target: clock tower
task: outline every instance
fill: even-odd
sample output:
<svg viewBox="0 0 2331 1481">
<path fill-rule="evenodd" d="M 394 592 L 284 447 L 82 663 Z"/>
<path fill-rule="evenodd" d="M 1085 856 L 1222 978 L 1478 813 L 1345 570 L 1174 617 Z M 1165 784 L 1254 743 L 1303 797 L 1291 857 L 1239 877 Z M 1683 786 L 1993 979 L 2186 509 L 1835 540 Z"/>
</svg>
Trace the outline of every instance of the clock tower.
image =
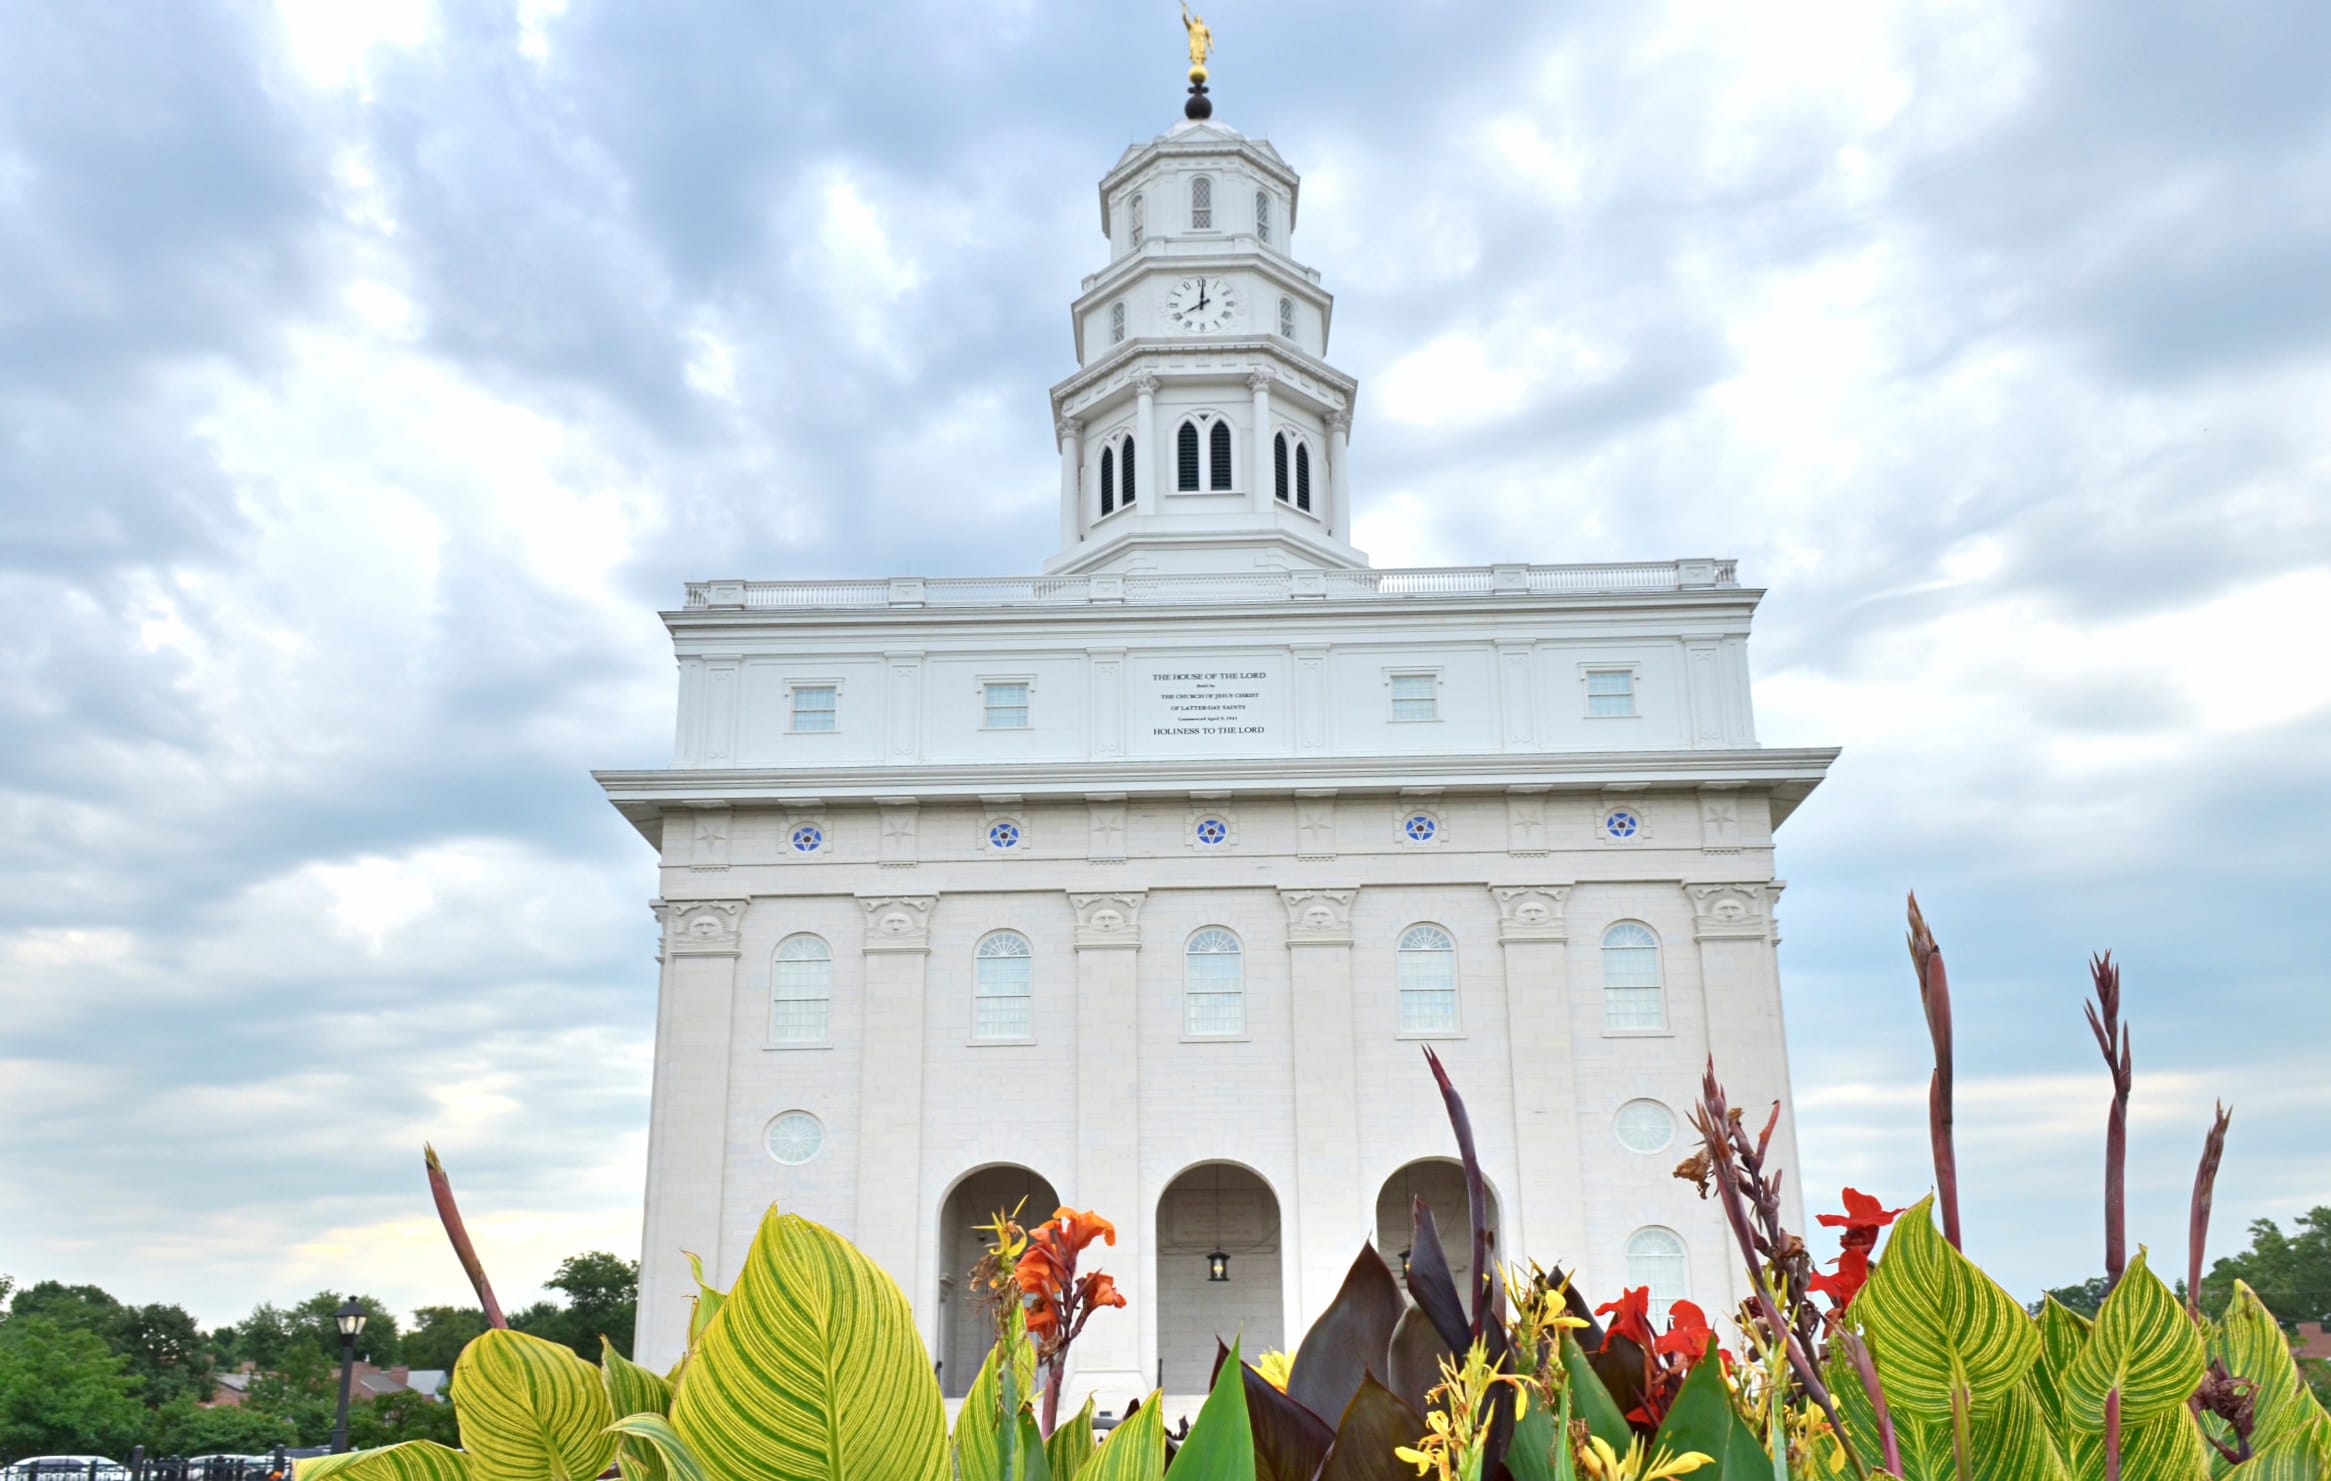
<svg viewBox="0 0 2331 1481">
<path fill-rule="evenodd" d="M 1047 574 L 1292 570 L 1365 566 L 1366 556 L 1352 546 L 1347 443 L 1358 383 L 1326 362 L 1333 298 L 1293 252 L 1300 179 L 1271 145 L 1213 121 L 1196 68 L 1188 119 L 1145 143 L 1130 147 L 1099 184 L 1100 222 L 1110 261 L 1085 280 L 1070 313 L 1078 369 L 1050 391 L 1062 466 L 1060 550 L 1046 563 Z"/>
</svg>

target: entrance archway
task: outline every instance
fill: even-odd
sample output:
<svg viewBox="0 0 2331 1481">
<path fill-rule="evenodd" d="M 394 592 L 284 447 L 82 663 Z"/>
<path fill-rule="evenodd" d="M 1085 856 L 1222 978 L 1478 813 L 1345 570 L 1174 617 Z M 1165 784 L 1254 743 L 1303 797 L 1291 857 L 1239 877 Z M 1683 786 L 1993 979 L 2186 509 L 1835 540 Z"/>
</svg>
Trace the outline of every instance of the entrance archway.
<svg viewBox="0 0 2331 1481">
<path fill-rule="evenodd" d="M 1156 1220 L 1158 1383 L 1170 1397 L 1203 1395 L 1214 1364 L 1217 1343 L 1239 1338 L 1245 1358 L 1285 1346 L 1280 1215 L 1275 1194 L 1259 1176 L 1235 1163 L 1211 1162 L 1194 1165 L 1173 1179 L 1159 1200 Z M 1224 1255 L 1223 1279 L 1213 1279 L 1210 1256 Z"/>
<path fill-rule="evenodd" d="M 985 1253 L 986 1243 L 977 1228 L 998 1213 L 1020 1208 L 1019 1220 L 1029 1227 L 1050 1217 L 1061 1203 L 1050 1181 L 1024 1166 L 1002 1164 L 982 1168 L 959 1181 L 943 1202 L 940 1218 L 940 1288 L 938 1354 L 942 1392 L 949 1398 L 965 1397 L 993 1340 L 993 1329 L 985 1310 L 975 1303 L 968 1288 L 968 1273 Z"/>
<path fill-rule="evenodd" d="M 1376 1248 L 1405 1287 L 1405 1259 L 1413 1239 L 1412 1199 L 1421 1199 L 1432 1211 L 1437 1233 L 1461 1295 L 1470 1302 L 1472 1269 L 1469 1202 L 1461 1163 L 1452 1160 L 1434 1158 L 1415 1160 L 1394 1171 L 1382 1186 L 1376 1205 Z M 1494 1236 L 1500 1229 L 1499 1211 L 1494 1190 L 1487 1190 L 1488 1222 Z M 1493 1261 L 1508 1258 L 1501 1240 L 1492 1243 Z"/>
</svg>

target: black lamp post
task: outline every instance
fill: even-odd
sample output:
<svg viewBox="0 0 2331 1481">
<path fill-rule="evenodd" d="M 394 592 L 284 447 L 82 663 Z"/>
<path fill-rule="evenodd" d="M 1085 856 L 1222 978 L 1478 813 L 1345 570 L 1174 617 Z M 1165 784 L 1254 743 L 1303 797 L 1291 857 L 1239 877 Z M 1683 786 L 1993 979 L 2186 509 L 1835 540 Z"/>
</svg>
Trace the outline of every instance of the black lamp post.
<svg viewBox="0 0 2331 1481">
<path fill-rule="evenodd" d="M 351 1297 L 335 1313 L 335 1321 L 342 1338 L 342 1360 L 337 1417 L 331 1440 L 331 1453 L 338 1454 L 348 1451 L 348 1421 L 355 1343 L 366 1322 L 366 1312 L 355 1298 Z"/>
</svg>

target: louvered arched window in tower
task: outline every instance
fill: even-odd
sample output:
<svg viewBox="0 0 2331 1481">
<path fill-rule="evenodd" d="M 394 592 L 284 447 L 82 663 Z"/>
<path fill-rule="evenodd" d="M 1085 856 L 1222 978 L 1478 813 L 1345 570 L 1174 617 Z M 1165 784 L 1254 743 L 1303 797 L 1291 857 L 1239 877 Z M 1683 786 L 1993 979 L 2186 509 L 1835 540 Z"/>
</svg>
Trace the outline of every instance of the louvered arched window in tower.
<svg viewBox="0 0 2331 1481">
<path fill-rule="evenodd" d="M 1273 468 L 1275 497 L 1280 502 L 1290 501 L 1288 437 L 1283 431 L 1273 436 Z"/>
<path fill-rule="evenodd" d="M 1137 251 L 1143 243 L 1145 229 L 1144 210 L 1144 197 L 1137 193 L 1131 199 L 1129 209 L 1129 228 L 1130 246 Z"/>
<path fill-rule="evenodd" d="M 1271 199 L 1267 192 L 1257 191 L 1254 198 L 1256 229 L 1258 240 L 1265 244 L 1272 242 Z"/>
<path fill-rule="evenodd" d="M 1208 486 L 1211 491 L 1227 491 L 1232 489 L 1234 468 L 1232 435 L 1227 421 L 1217 418 L 1208 433 L 1209 452 Z"/>
<path fill-rule="evenodd" d="M 1311 474 L 1310 461 L 1307 444 L 1298 441 L 1294 451 L 1294 504 L 1297 509 L 1308 512 L 1312 509 L 1310 484 Z"/>
<path fill-rule="evenodd" d="M 1279 301 L 1278 310 L 1278 331 L 1281 337 L 1291 339 L 1295 338 L 1295 307 L 1292 298 L 1283 296 Z"/>
<path fill-rule="evenodd" d="M 1121 439 L 1119 452 L 1120 498 L 1121 506 L 1129 507 L 1135 502 L 1137 489 L 1135 440 L 1129 432 Z"/>
<path fill-rule="evenodd" d="M 1196 421 L 1184 421 L 1179 427 L 1176 438 L 1176 489 L 1182 492 L 1200 492 L 1200 435 Z"/>
<path fill-rule="evenodd" d="M 1113 445 L 1104 445 L 1100 455 L 1099 477 L 1100 491 L 1100 515 L 1106 516 L 1113 512 L 1116 504 L 1115 450 Z"/>
<path fill-rule="evenodd" d="M 1210 176 L 1200 175 L 1193 178 L 1190 185 L 1190 226 L 1193 231 L 1209 231 L 1213 229 L 1213 183 Z"/>
<path fill-rule="evenodd" d="M 1120 343 L 1126 338 L 1126 308 L 1124 302 L 1120 301 L 1112 305 L 1110 313 L 1110 340 L 1112 344 Z"/>
</svg>

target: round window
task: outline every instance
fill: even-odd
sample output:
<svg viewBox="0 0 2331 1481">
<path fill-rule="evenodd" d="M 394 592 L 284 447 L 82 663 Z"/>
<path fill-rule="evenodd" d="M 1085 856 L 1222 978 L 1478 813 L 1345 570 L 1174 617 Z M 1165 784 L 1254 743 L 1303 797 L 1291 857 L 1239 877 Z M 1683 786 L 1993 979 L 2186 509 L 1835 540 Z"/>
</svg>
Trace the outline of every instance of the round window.
<svg viewBox="0 0 2331 1481">
<path fill-rule="evenodd" d="M 822 1124 L 813 1114 L 802 1110 L 789 1110 L 775 1117 L 769 1125 L 765 1137 L 766 1149 L 775 1161 L 786 1165 L 799 1165 L 815 1158 L 822 1146 Z"/>
<path fill-rule="evenodd" d="M 1666 1106 L 1655 1100 L 1637 1098 L 1619 1107 L 1615 1120 L 1616 1133 L 1622 1145 L 1635 1152 L 1647 1154 L 1659 1152 L 1672 1144 L 1677 1128 L 1676 1118 Z"/>
<path fill-rule="evenodd" d="M 1019 826 L 1014 822 L 1006 820 L 993 823 L 988 830 L 988 840 L 992 848 L 1003 850 L 1015 848 L 1021 840 L 1021 832 Z"/>
<path fill-rule="evenodd" d="M 1437 833 L 1437 822 L 1430 814 L 1419 813 L 1408 816 L 1404 824 L 1404 833 L 1409 840 L 1420 843 L 1430 842 Z"/>
<path fill-rule="evenodd" d="M 796 851 L 806 853 L 814 852 L 820 849 L 824 841 L 824 835 L 821 827 L 815 824 L 802 824 L 793 829 L 791 835 L 791 844 Z"/>
<path fill-rule="evenodd" d="M 1199 843 L 1209 846 L 1219 845 L 1226 841 L 1228 834 L 1227 826 L 1221 819 L 1211 817 L 1201 820 L 1196 826 L 1195 835 Z"/>
<path fill-rule="evenodd" d="M 1637 815 L 1628 809 L 1616 809 L 1607 814 L 1604 826 L 1608 835 L 1617 839 L 1631 838 L 1639 832 L 1641 824 Z"/>
</svg>

